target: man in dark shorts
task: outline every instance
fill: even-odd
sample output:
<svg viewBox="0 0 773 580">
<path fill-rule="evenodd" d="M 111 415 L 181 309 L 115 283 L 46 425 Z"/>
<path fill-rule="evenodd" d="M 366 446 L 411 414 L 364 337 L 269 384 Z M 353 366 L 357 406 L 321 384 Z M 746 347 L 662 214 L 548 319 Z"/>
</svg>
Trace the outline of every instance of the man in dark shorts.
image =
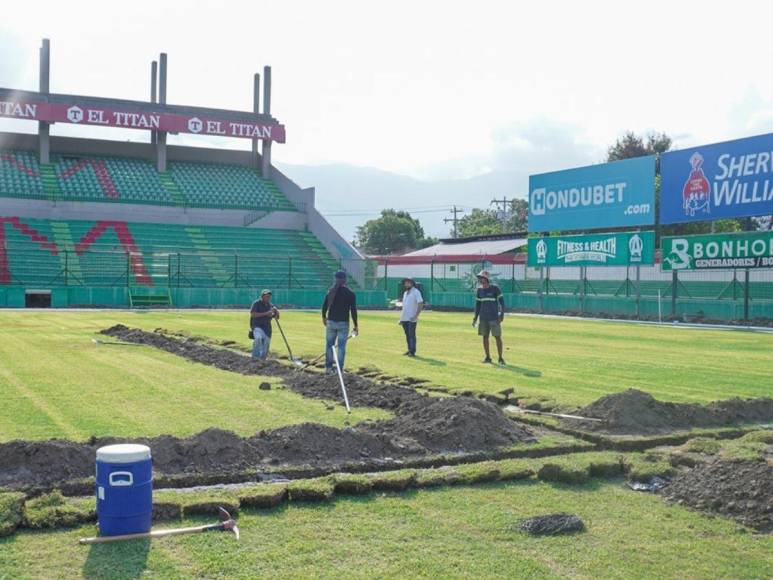
<svg viewBox="0 0 773 580">
<path fill-rule="evenodd" d="M 482 336 L 485 355 L 483 363 L 491 363 L 489 340 L 489 335 L 493 335 L 495 339 L 498 353 L 498 363 L 503 366 L 506 364 L 503 358 L 503 345 L 501 335 L 501 325 L 503 321 L 505 308 L 503 294 L 498 286 L 490 282 L 490 274 L 486 269 L 477 274 L 477 279 L 479 286 L 476 292 L 476 300 L 473 327 L 479 319 L 478 334 Z"/>
<path fill-rule="evenodd" d="M 349 334 L 349 319 L 351 315 L 354 333 L 358 333 L 358 321 L 356 305 L 356 296 L 347 286 L 347 274 L 343 271 L 337 271 L 334 277 L 334 283 L 328 291 L 322 306 L 322 322 L 326 329 L 326 357 L 325 364 L 326 372 L 333 372 L 334 363 L 333 348 L 337 341 L 338 362 L 343 372 L 346 344 Z"/>
<path fill-rule="evenodd" d="M 272 318 L 279 318 L 279 310 L 270 303 L 272 295 L 270 290 L 266 289 L 262 291 L 259 299 L 254 301 L 250 310 L 250 326 L 253 337 L 252 359 L 258 359 L 265 360 L 269 350 L 272 332 L 272 326 L 271 322 Z"/>
</svg>

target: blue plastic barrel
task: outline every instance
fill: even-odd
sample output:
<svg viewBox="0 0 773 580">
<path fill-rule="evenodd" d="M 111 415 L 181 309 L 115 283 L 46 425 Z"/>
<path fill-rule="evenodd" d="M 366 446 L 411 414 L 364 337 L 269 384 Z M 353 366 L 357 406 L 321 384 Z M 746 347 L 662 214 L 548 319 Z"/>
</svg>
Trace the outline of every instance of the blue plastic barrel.
<svg viewBox="0 0 773 580">
<path fill-rule="evenodd" d="M 151 450 L 147 446 L 135 444 L 118 444 L 101 447 L 97 450 L 96 469 L 97 512 L 100 535 L 107 536 L 148 532 L 151 528 L 152 512 L 152 469 Z"/>
</svg>

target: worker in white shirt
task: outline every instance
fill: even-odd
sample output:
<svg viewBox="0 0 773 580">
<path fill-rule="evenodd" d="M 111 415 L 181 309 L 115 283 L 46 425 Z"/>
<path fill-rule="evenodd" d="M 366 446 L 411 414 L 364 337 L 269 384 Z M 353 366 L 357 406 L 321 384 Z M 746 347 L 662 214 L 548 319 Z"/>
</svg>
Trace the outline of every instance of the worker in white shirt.
<svg viewBox="0 0 773 580">
<path fill-rule="evenodd" d="M 403 328 L 405 333 L 408 350 L 404 353 L 406 356 L 415 357 L 417 344 L 416 331 L 419 316 L 423 309 L 424 305 L 424 301 L 420 291 L 415 287 L 415 281 L 411 278 L 405 278 L 403 281 L 404 293 L 402 299 L 402 308 L 400 320 L 400 324 Z"/>
</svg>

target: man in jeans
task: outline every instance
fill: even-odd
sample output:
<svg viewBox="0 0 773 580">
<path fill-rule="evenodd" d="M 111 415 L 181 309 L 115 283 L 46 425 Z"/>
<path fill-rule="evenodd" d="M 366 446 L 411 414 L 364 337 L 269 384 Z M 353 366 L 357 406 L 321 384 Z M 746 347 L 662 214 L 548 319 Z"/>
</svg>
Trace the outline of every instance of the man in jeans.
<svg viewBox="0 0 773 580">
<path fill-rule="evenodd" d="M 266 360 L 269 349 L 271 340 L 272 331 L 271 318 L 279 318 L 279 312 L 270 302 L 272 295 L 270 290 L 266 289 L 261 292 L 260 299 L 254 301 L 251 307 L 250 313 L 250 326 L 253 337 L 253 341 L 252 358 Z"/>
<path fill-rule="evenodd" d="M 501 323 L 503 322 L 505 306 L 502 292 L 498 286 L 490 282 L 490 275 L 487 270 L 483 270 L 476 275 L 479 286 L 476 292 L 476 302 L 473 323 L 473 327 L 479 319 L 478 335 L 482 337 L 485 356 L 483 363 L 491 363 L 489 340 L 490 333 L 495 337 L 498 354 L 498 363 L 504 367 L 506 363 L 503 357 L 503 345 L 501 335 Z"/>
<path fill-rule="evenodd" d="M 406 356 L 415 357 L 417 345 L 416 330 L 419 316 L 423 309 L 424 305 L 422 294 L 415 286 L 415 281 L 411 278 L 404 278 L 403 285 L 405 290 L 402 299 L 402 310 L 400 319 L 400 323 L 404 330 L 407 344 L 407 349 Z"/>
<path fill-rule="evenodd" d="M 334 284 L 328 291 L 322 306 L 322 320 L 326 330 L 326 372 L 333 372 L 334 361 L 333 354 L 333 348 L 337 341 L 338 355 L 338 362 L 343 372 L 346 344 L 348 339 L 350 315 L 354 328 L 354 332 L 358 333 L 358 324 L 355 294 L 346 286 L 347 278 L 346 272 L 338 270 L 335 274 Z"/>
</svg>

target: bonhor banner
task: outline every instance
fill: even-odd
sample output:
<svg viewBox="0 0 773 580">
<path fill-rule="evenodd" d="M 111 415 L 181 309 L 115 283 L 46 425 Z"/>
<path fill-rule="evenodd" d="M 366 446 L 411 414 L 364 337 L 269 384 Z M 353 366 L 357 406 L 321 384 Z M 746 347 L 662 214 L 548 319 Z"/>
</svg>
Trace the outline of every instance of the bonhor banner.
<svg viewBox="0 0 773 580">
<path fill-rule="evenodd" d="M 541 231 L 604 228 L 624 226 L 650 225 L 654 223 L 655 213 L 655 156 L 648 156 L 609 163 L 529 176 L 529 212 L 528 231 Z"/>
<path fill-rule="evenodd" d="M 773 214 L 773 134 L 759 136 L 665 153 L 661 156 L 661 186 L 660 223 L 665 224 Z"/>
<path fill-rule="evenodd" d="M 654 264 L 655 236 L 653 231 L 640 232 L 616 233 L 532 238 L 528 239 L 528 265 L 532 267 L 543 266 L 621 266 L 647 264 Z"/>
<path fill-rule="evenodd" d="M 740 233 L 714 234 L 662 238 L 662 271 L 678 270 L 726 269 L 741 268 L 758 268 L 773 267 L 773 231 Z"/>
</svg>

